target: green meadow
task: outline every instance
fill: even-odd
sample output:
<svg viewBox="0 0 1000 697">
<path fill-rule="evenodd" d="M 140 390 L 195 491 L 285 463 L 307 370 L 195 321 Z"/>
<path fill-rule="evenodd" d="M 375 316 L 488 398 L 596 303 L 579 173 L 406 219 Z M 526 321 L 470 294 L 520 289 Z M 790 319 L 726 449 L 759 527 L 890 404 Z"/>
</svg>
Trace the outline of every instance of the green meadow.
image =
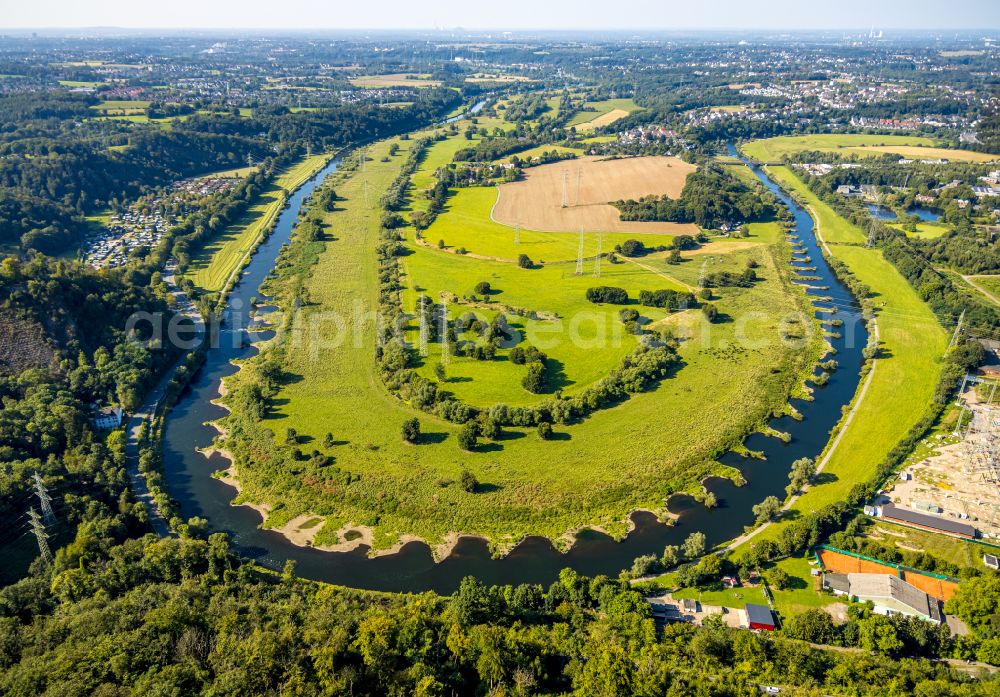
<svg viewBox="0 0 1000 697">
<path fill-rule="evenodd" d="M 596 318 L 582 329 L 583 346 L 564 341 L 546 349 L 557 368 L 548 389 L 578 390 L 610 371 L 635 344 L 635 338 L 624 334 L 619 346 L 586 342 L 602 319 L 612 328 L 619 308 L 591 305 L 582 297 L 589 285 L 614 284 L 634 290 L 676 287 L 673 283 L 695 285 L 703 270 L 740 269 L 753 257 L 762 280 L 751 289 L 722 288 L 713 301 L 728 320 L 710 326 L 696 309 L 671 315 L 634 305 L 643 315 L 680 335 L 683 366 L 659 386 L 569 426 L 557 426 L 553 440 L 541 440 L 534 429 L 507 428 L 499 440 L 483 442 L 470 454 L 457 447 L 457 426 L 415 409 L 384 389 L 373 357 L 375 329 L 365 318 L 378 304 L 376 251 L 381 213 L 376 202 L 397 174 L 415 140 L 396 140 L 400 152 L 388 157 L 389 141 L 367 148 L 368 205 L 358 168 L 338 172 L 332 183 L 341 199 L 335 212 L 321 213 L 329 232 L 327 241 L 292 245 L 285 275 L 268 288 L 286 308 L 294 296 L 309 298 L 293 319 L 287 317 L 281 345 L 273 347 L 288 375 L 257 435 L 265 448 L 278 448 L 288 427 L 294 429 L 304 449 L 322 449 L 353 477 L 350 487 L 332 486 L 305 474 L 296 462 L 241 467 L 241 501 L 269 504 L 268 526 L 279 526 L 304 513 L 325 518 L 318 542 L 336 542 L 335 531 L 348 524 L 373 528 L 376 549 L 387 548 L 410 534 L 438 544 L 454 533 L 483 534 L 498 551 L 533 533 L 566 543 L 565 532 L 596 525 L 617 536 L 625 534 L 627 513 L 638 508 L 661 510 L 671 492 L 693 489 L 707 473 L 727 473 L 715 458 L 786 407 L 789 393 L 802 394 L 801 380 L 819 355 L 820 337 L 814 333 L 802 348 L 781 343 L 785 315 L 809 309 L 803 293 L 789 281 L 789 251 L 776 223 L 754 225 L 749 240 L 717 242 L 699 253 L 685 252 L 681 264 L 666 264 L 665 252 L 602 268 L 601 279 L 573 275 L 573 264 L 522 270 L 512 263 L 461 256 L 414 243 L 412 229 L 406 233 L 404 309 L 412 309 L 417 293 L 467 295 L 484 279 L 498 289 L 489 301 L 556 314 L 566 328 L 581 309 Z M 476 404 L 532 404 L 551 395 L 529 395 L 519 382 L 525 368 L 508 362 L 502 350 L 499 359 L 484 362 L 450 358 L 442 388 Z M 425 181 L 454 143 L 435 145 L 414 181 Z M 399 437 L 404 420 L 417 416 L 424 435 L 419 445 L 407 444 Z M 433 345 L 412 367 L 429 375 L 440 358 Z M 482 484 L 473 494 L 454 483 L 465 468 Z M 498 241 L 472 240 L 487 257 L 507 254 Z M 227 382 L 231 389 L 253 376 L 254 359 Z M 453 205 L 438 218 L 444 225 L 455 212 Z M 739 318 L 765 310 L 745 324 Z M 408 335 L 414 338 L 417 328 L 411 319 Z M 321 445 L 329 432 L 335 445 Z M 737 338 L 744 335 L 753 343 L 748 347 Z"/>
<path fill-rule="evenodd" d="M 571 262 L 574 267 L 579 248 L 579 231 L 543 232 L 522 229 L 516 241 L 514 228 L 494 222 L 491 218 L 491 212 L 498 195 L 496 187 L 470 187 L 457 190 L 449 199 L 443 212 L 421 235 L 428 244 L 453 252 L 463 249 L 470 254 L 496 259 L 514 261 L 522 254 L 527 254 L 534 262 Z M 639 239 L 648 247 L 671 246 L 674 236 L 667 234 L 604 233 L 600 240 L 602 252 L 606 254 L 628 239 Z M 584 256 L 590 258 L 596 256 L 598 249 L 598 235 L 584 230 Z M 417 199 L 418 206 L 423 203 Z"/>
<path fill-rule="evenodd" d="M 581 126 L 595 121 L 599 125 L 607 125 L 600 118 L 614 111 L 619 110 L 629 113 L 637 111 L 641 108 L 631 99 L 610 99 L 598 101 L 587 101 L 584 105 L 584 109 L 573 116 L 566 126 Z"/>
<path fill-rule="evenodd" d="M 945 225 L 922 221 L 916 224 L 916 231 L 906 230 L 902 224 L 890 224 L 889 226 L 904 232 L 907 236 L 922 239 L 933 239 L 939 237 L 948 231 L 949 227 Z"/>
</svg>

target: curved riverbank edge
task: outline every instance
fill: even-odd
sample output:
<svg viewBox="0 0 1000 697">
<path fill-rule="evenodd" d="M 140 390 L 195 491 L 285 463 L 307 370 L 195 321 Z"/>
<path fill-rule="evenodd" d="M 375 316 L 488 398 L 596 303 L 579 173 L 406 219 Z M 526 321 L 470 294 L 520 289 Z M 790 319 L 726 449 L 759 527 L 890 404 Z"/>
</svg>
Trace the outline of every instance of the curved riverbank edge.
<svg viewBox="0 0 1000 697">
<path fill-rule="evenodd" d="M 161 384 L 146 396 L 143 407 L 132 416 L 127 427 L 127 468 L 134 495 L 147 506 L 150 514 L 150 525 L 160 538 L 172 534 L 163 514 L 147 487 L 144 474 L 139 471 L 138 464 L 139 445 L 138 436 L 141 422 L 153 418 L 158 419 L 160 423 L 155 432 L 155 442 L 157 447 L 162 449 L 163 425 L 174 404 L 198 373 L 204 360 L 210 320 L 197 311 L 187 294 L 176 283 L 176 271 L 168 265 L 168 270 L 164 278 L 185 314 L 193 319 L 198 332 L 198 345 L 191 350 L 184 352 L 163 378 Z M 354 146 L 346 146 L 331 152 L 320 167 L 291 190 L 282 190 L 282 205 L 276 209 L 273 220 L 263 227 L 260 232 L 231 273 L 219 294 L 216 308 L 224 307 L 233 288 L 237 285 L 242 274 L 261 245 L 273 232 L 274 225 L 288 206 L 292 195 L 317 177 L 320 173 Z M 188 372 L 180 382 L 174 382 L 179 368 L 192 353 L 202 356 L 197 368 Z M 168 385 L 174 389 L 168 399 L 164 397 Z M 220 397 L 224 395 L 224 384 L 220 382 Z M 134 456 L 129 457 L 130 449 L 134 451 Z M 168 490 L 164 492 L 173 500 Z"/>
<path fill-rule="evenodd" d="M 700 502 L 699 493 L 703 495 L 710 492 L 706 484 L 710 479 L 728 479 L 736 488 L 745 485 L 746 480 L 738 468 L 720 463 L 702 478 L 667 496 L 660 510 L 640 506 L 627 512 L 621 521 L 625 531 L 617 535 L 601 525 L 585 524 L 569 529 L 555 537 L 527 533 L 517 540 L 498 543 L 487 535 L 450 531 L 440 540 L 433 543 L 415 534 L 402 534 L 390 547 L 374 549 L 375 530 L 369 526 L 346 524 L 336 531 L 339 543 L 315 546 L 314 541 L 323 526 L 324 517 L 307 511 L 298 514 L 280 526 L 268 527 L 266 523 L 271 510 L 269 504 L 240 501 L 241 490 L 236 467 L 231 454 L 220 446 L 201 451 L 207 456 L 217 454 L 229 461 L 229 466 L 213 475 L 218 480 L 236 489 L 237 493 L 230 505 L 250 507 L 263 517 L 260 529 L 279 534 L 293 545 L 328 552 L 349 552 L 367 545 L 369 557 L 374 558 L 396 554 L 409 542 L 418 542 L 428 546 L 436 563 L 444 561 L 462 540 L 482 540 L 488 544 L 493 558 L 501 559 L 511 554 L 529 539 L 545 537 L 554 549 L 564 554 L 569 553 L 577 542 L 580 534 L 586 531 L 598 532 L 617 542 L 623 542 L 636 528 L 634 516 L 639 513 L 651 514 L 667 525 L 673 524 L 681 516 L 670 511 L 670 504 L 680 497 L 691 497 Z M 737 441 L 719 451 L 752 454 L 745 446 L 746 439 L 755 433 L 782 440 L 778 432 L 769 425 L 772 418 L 797 413 L 794 406 L 788 402 L 776 411 L 759 423 L 749 425 Z M 792 382 L 787 398 L 811 399 L 813 390 L 808 383 L 817 366 L 811 362 Z M 806 290 L 787 276 L 804 309 L 815 310 L 815 299 L 807 295 Z M 219 398 L 211 402 L 229 412 L 222 399 L 226 392 L 224 378 L 219 387 Z M 817 360 L 828 354 L 831 347 L 825 340 L 817 355 Z M 251 343 L 261 350 L 278 337 Z M 216 420 L 209 424 L 224 436 L 223 428 Z M 230 361 L 239 369 L 242 362 Z M 793 252 L 784 262 L 789 263 Z M 788 247 L 787 237 L 783 245 Z"/>
</svg>

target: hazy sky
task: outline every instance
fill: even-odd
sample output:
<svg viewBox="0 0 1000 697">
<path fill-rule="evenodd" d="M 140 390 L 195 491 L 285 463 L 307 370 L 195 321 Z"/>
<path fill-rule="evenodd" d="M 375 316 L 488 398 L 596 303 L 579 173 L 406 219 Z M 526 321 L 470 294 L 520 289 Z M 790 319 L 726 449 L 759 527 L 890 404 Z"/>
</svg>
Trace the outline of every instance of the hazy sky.
<svg viewBox="0 0 1000 697">
<path fill-rule="evenodd" d="M 737 29 L 832 29 L 876 27 L 910 29 L 1000 29 L 1000 0 L 615 0 L 598 2 L 594 0 L 105 0 L 0 0 L 0 31 L 5 28 L 82 27 L 217 28 L 298 28 L 313 29 L 462 27 L 469 29 Z"/>
</svg>

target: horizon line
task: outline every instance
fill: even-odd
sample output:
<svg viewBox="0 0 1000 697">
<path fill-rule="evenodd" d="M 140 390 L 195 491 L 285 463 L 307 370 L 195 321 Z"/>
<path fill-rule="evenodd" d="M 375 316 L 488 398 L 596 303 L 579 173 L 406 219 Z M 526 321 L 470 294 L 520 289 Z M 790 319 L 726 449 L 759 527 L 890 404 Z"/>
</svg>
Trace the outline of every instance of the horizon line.
<svg viewBox="0 0 1000 697">
<path fill-rule="evenodd" d="M 492 27 L 363 27 L 308 27 L 290 26 L 286 27 L 240 26 L 157 26 L 76 25 L 72 26 L 24 26 L 0 27 L 0 34 L 9 31 L 70 31 L 93 30 L 138 31 L 200 31 L 321 32 L 333 31 L 346 32 L 435 32 L 439 33 L 458 32 L 520 33 L 531 32 L 623 32 L 641 33 L 708 32 L 746 33 L 759 32 L 841 32 L 871 31 L 872 26 L 836 27 L 758 27 L 750 28 L 697 26 L 644 28 L 636 27 L 536 27 L 526 28 Z M 929 27 L 896 27 L 875 25 L 874 30 L 901 32 L 1000 32 L 1000 27 L 987 28 L 978 26 L 933 28 Z"/>
</svg>

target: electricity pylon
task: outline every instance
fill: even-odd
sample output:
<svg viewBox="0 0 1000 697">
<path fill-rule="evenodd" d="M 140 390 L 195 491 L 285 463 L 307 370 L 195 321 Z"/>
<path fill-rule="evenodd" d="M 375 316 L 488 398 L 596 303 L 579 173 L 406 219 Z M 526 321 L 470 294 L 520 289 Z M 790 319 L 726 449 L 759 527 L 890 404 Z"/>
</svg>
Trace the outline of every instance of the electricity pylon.
<svg viewBox="0 0 1000 697">
<path fill-rule="evenodd" d="M 514 235 L 514 241 L 515 245 L 519 245 L 520 241 L 521 225 L 518 221 L 515 226 Z"/>
<path fill-rule="evenodd" d="M 946 354 L 956 343 L 960 334 L 964 322 L 965 308 L 961 313 L 957 324 L 955 330 L 947 347 L 945 353 Z"/>
<path fill-rule="evenodd" d="M 563 186 L 561 208 L 568 208 L 568 170 L 563 170 Z"/>
<path fill-rule="evenodd" d="M 40 475 L 35 471 L 33 478 L 36 496 L 39 500 L 43 518 L 47 525 L 53 525 L 56 521 L 56 517 L 51 505 L 51 499 Z"/>
<path fill-rule="evenodd" d="M 420 356 L 425 357 L 428 355 L 428 346 L 430 330 L 428 319 L 427 317 L 428 313 L 427 303 L 422 303 L 420 308 L 419 327 L 419 344 L 418 348 Z"/>
<path fill-rule="evenodd" d="M 875 246 L 875 242 L 876 224 L 874 218 L 870 225 L 866 245 L 869 249 Z"/>
<path fill-rule="evenodd" d="M 30 507 L 28 513 L 32 530 L 37 540 L 40 554 L 47 563 L 52 563 L 52 555 L 48 543 L 48 535 L 45 530 L 45 526 L 40 516 L 34 507 Z"/>
<path fill-rule="evenodd" d="M 441 364 L 447 367 L 449 359 L 448 324 L 448 317 L 447 298 L 442 298 L 441 323 L 439 335 L 441 346 Z"/>
<path fill-rule="evenodd" d="M 599 230 L 597 238 L 597 252 L 595 258 L 594 268 L 593 273 L 594 277 L 600 277 L 601 273 L 602 249 L 602 234 Z"/>
<path fill-rule="evenodd" d="M 584 263 L 583 259 L 584 249 L 584 233 L 581 227 L 579 235 L 579 239 L 577 261 L 575 275 L 582 275 L 584 270 Z"/>
<path fill-rule="evenodd" d="M 575 201 L 575 205 L 579 206 L 580 204 L 581 178 L 582 180 L 582 168 L 577 170 L 576 195 Z"/>
</svg>

